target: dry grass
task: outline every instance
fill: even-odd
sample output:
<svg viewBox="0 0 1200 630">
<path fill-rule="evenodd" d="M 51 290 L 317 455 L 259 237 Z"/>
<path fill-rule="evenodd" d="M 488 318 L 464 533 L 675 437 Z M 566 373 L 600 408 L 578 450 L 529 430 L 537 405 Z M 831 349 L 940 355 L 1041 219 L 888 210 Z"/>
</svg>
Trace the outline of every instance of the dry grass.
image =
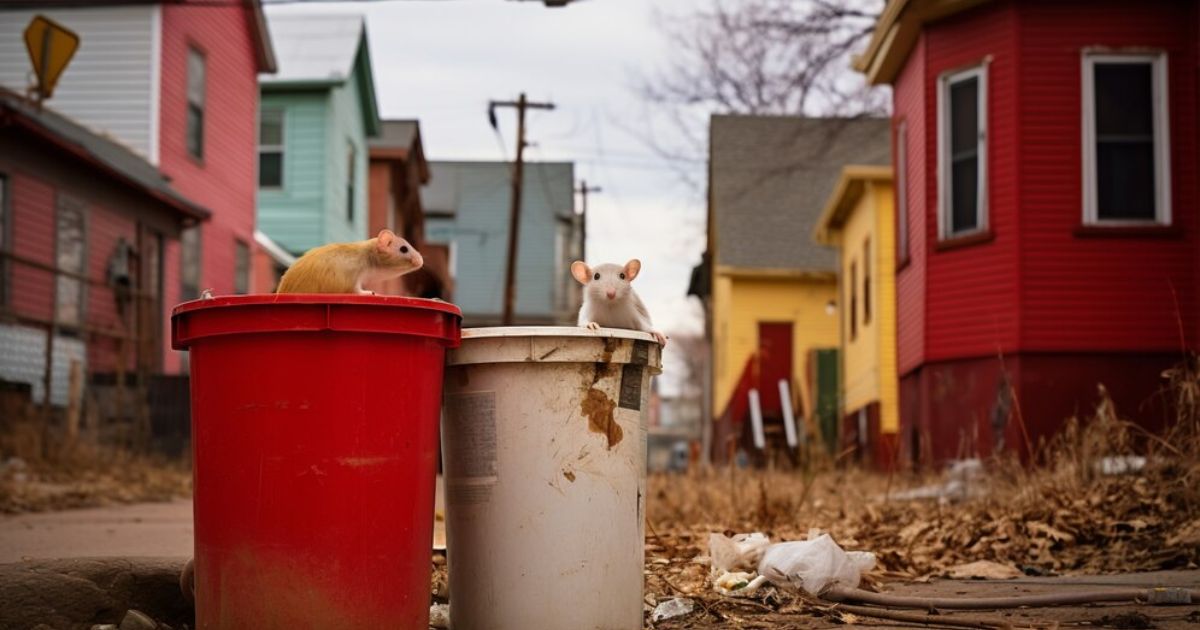
<svg viewBox="0 0 1200 630">
<path fill-rule="evenodd" d="M 1153 435 L 1122 419 L 1106 396 L 1087 421 L 1072 420 L 1038 454 L 1038 465 L 1032 468 L 1001 458 L 987 462 L 983 496 L 958 503 L 888 500 L 895 490 L 925 483 L 928 479 L 896 478 L 825 466 L 808 473 L 774 471 L 712 470 L 679 475 L 652 475 L 648 483 L 647 589 L 655 600 L 683 594 L 705 602 L 705 620 L 757 619 L 752 605 L 713 595 L 705 559 L 709 533 L 764 531 L 774 540 L 804 539 L 811 528 L 829 532 L 844 548 L 875 551 L 880 561 L 870 579 L 923 579 L 943 575 L 953 566 L 980 560 L 997 562 L 1031 574 L 1096 574 L 1196 567 L 1200 562 L 1200 365 L 1194 357 L 1166 374 L 1166 392 L 1177 408 L 1177 420 L 1162 437 Z M 1145 456 L 1146 467 L 1132 474 L 1103 474 L 1099 466 L 1105 457 Z M 791 596 L 775 593 L 776 601 L 757 602 L 768 617 L 788 608 L 820 611 Z"/>
<path fill-rule="evenodd" d="M 84 442 L 67 445 L 56 439 L 47 444 L 43 433 L 31 424 L 19 423 L 11 426 L 0 438 L 0 513 L 19 513 L 149 501 L 164 501 L 191 495 L 191 462 L 169 461 L 160 457 L 136 453 L 126 449 L 94 445 Z"/>
</svg>

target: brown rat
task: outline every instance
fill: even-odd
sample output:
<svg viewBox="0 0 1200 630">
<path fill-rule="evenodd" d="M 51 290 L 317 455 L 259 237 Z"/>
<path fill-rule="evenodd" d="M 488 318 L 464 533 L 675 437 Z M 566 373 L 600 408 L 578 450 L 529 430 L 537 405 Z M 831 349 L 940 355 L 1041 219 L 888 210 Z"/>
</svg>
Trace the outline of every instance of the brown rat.
<svg viewBox="0 0 1200 630">
<path fill-rule="evenodd" d="M 404 239 L 398 236 L 390 230 L 384 229 L 374 238 L 358 242 L 329 244 L 311 249 L 302 256 L 285 272 L 280 281 L 277 293 L 345 293 L 374 294 L 362 288 L 365 282 L 389 280 L 421 268 L 423 260 L 419 252 Z"/>
<path fill-rule="evenodd" d="M 581 261 L 572 262 L 571 270 L 573 277 L 584 286 L 583 301 L 579 316 L 579 325 L 595 330 L 601 327 L 630 329 L 650 333 L 665 347 L 667 336 L 654 329 L 648 310 L 630 284 L 640 272 L 641 262 L 635 258 L 622 266 L 615 264 L 602 264 L 592 267 Z"/>
</svg>

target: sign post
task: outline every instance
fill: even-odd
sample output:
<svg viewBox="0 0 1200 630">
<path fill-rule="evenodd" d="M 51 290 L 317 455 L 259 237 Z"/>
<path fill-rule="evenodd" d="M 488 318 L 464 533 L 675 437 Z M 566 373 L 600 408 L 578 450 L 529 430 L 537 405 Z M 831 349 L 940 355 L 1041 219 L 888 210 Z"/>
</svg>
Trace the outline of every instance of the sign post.
<svg viewBox="0 0 1200 630">
<path fill-rule="evenodd" d="M 79 46 L 80 38 L 76 33 L 42 15 L 36 15 L 24 31 L 24 39 L 37 81 L 37 85 L 30 87 L 39 106 L 42 101 L 50 98 L 57 83 Z"/>
</svg>

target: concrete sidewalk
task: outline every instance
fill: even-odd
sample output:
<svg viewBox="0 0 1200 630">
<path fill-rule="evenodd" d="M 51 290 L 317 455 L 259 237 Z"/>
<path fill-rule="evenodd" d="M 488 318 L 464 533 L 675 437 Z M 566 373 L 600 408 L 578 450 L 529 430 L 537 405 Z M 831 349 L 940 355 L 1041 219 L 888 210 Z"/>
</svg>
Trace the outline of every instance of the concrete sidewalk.
<svg viewBox="0 0 1200 630">
<path fill-rule="evenodd" d="M 0 564 L 32 559 L 99 557 L 192 557 L 194 536 L 192 503 L 190 499 L 163 503 L 150 503 L 5 516 L 0 516 Z M 433 548 L 445 549 L 445 520 L 435 519 Z M 437 488 L 436 508 L 439 514 L 444 514 L 442 485 L 439 478 Z"/>
</svg>

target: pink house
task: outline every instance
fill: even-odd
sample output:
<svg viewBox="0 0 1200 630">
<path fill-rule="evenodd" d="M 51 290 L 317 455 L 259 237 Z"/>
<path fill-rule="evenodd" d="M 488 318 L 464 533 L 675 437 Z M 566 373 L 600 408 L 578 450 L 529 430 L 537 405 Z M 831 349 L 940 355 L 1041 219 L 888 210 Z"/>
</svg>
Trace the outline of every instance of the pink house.
<svg viewBox="0 0 1200 630">
<path fill-rule="evenodd" d="M 210 288 L 217 294 L 254 292 L 251 270 L 256 215 L 258 74 L 275 72 L 275 60 L 260 2 L 256 0 L 226 4 L 179 2 L 164 3 L 110 2 L 100 0 L 80 9 L 77 2 L 66 8 L 54 8 L 54 2 L 36 11 L 79 33 L 82 44 L 46 106 L 125 146 L 159 169 L 177 192 L 212 214 L 209 222 L 184 231 L 181 241 L 167 240 L 162 255 L 162 320 L 165 324 L 170 306 Z M 0 10 L 0 85 L 21 92 L 26 86 L 29 66 L 20 35 L 35 10 Z M 162 372 L 170 374 L 187 369 L 179 354 L 161 345 Z"/>
</svg>

